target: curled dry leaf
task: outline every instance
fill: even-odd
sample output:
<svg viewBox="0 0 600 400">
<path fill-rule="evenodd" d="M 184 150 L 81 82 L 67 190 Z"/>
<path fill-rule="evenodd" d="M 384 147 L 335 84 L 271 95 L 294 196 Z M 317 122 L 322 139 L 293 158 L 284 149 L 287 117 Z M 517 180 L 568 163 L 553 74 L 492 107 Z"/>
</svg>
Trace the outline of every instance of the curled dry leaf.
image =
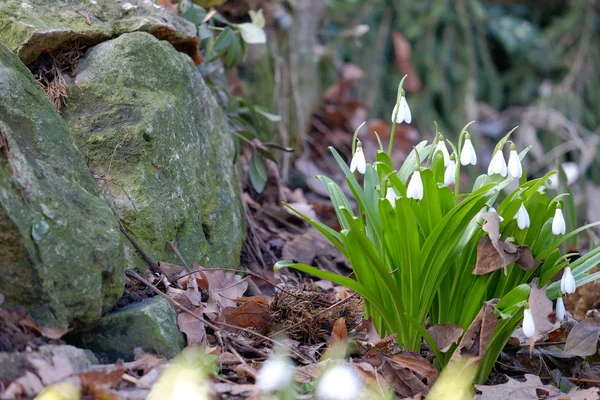
<svg viewBox="0 0 600 400">
<path fill-rule="evenodd" d="M 530 284 L 531 288 L 530 295 L 528 301 L 535 327 L 536 333 L 534 336 L 536 340 L 540 338 L 545 334 L 555 329 L 555 325 L 556 319 L 552 307 L 552 303 L 548 298 L 546 294 L 547 292 L 547 284 L 540 289 L 537 285 L 539 279 L 535 277 Z"/>
<path fill-rule="evenodd" d="M 394 355 L 388 359 L 396 366 L 400 368 L 406 368 L 414 372 L 420 376 L 429 380 L 438 378 L 438 372 L 436 368 L 428 361 L 422 357 L 416 354 L 412 354 L 405 352 L 401 355 Z"/>
<path fill-rule="evenodd" d="M 336 320 L 333 326 L 329 343 L 330 347 L 346 340 L 348 334 L 346 326 L 345 317 L 341 317 Z"/>
<path fill-rule="evenodd" d="M 480 239 L 477 248 L 477 260 L 472 272 L 475 275 L 484 275 L 495 271 L 502 268 L 506 268 L 509 264 L 514 263 L 523 270 L 529 270 L 542 263 L 534 258 L 529 247 L 525 245 L 514 246 L 509 240 L 505 241 L 500 240 L 494 245 L 492 237 L 486 236 Z"/>
<path fill-rule="evenodd" d="M 478 360 L 484 355 L 492 335 L 499 321 L 494 314 L 494 306 L 498 303 L 499 299 L 494 299 L 485 303 L 463 336 L 455 352 L 453 353 L 452 360 L 459 361 L 464 356 L 471 356 Z"/>
<path fill-rule="evenodd" d="M 600 334 L 600 318 L 589 318 L 578 323 L 573 327 L 569 334 L 563 351 L 568 354 L 582 357 L 586 357 L 597 353 L 598 341 Z"/>
<path fill-rule="evenodd" d="M 206 335 L 205 325 L 195 317 L 191 315 L 186 312 L 181 312 L 183 313 L 178 314 L 177 321 L 180 331 L 186 335 L 187 339 L 187 345 L 190 346 L 197 343 L 202 343 L 205 341 Z M 202 318 L 202 309 L 203 308 L 199 307 L 194 310 L 192 310 L 194 314 L 201 318 Z"/>
<path fill-rule="evenodd" d="M 269 306 L 261 302 L 253 301 L 243 302 L 240 307 L 228 307 L 223 309 L 222 314 L 226 323 L 245 328 L 253 328 L 260 333 L 264 334 L 268 333 L 270 326 L 270 317 Z"/>
<path fill-rule="evenodd" d="M 441 352 L 447 352 L 453 344 L 458 342 L 464 332 L 463 328 L 448 322 L 442 325 L 437 325 L 431 326 L 428 330 L 428 332 L 432 337 Z"/>
<path fill-rule="evenodd" d="M 396 392 L 401 398 L 410 397 L 427 390 L 429 388 L 423 382 L 420 377 L 415 374 L 414 372 L 407 368 L 399 368 L 398 363 L 387 359 L 379 369 L 386 381 Z"/>
<path fill-rule="evenodd" d="M 27 316 L 19 322 L 22 328 L 26 330 L 37 334 L 52 340 L 59 340 L 63 336 L 73 329 L 59 329 L 51 328 L 43 326 L 38 326 L 34 320 L 29 316 Z"/>
<path fill-rule="evenodd" d="M 232 273 L 227 273 L 222 270 L 203 269 L 202 271 L 207 280 L 209 291 L 209 295 L 206 307 L 204 312 L 210 319 L 214 319 L 220 311 L 227 307 L 234 307 L 237 305 L 233 299 L 241 298 L 248 287 L 248 280 Z"/>
</svg>

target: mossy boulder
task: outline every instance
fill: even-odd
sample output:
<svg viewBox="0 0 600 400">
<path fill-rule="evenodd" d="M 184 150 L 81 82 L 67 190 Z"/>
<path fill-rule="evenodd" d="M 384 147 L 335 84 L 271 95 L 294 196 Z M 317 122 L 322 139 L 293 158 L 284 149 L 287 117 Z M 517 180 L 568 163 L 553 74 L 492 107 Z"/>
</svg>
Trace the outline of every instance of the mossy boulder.
<svg viewBox="0 0 600 400">
<path fill-rule="evenodd" d="M 100 318 L 102 312 L 111 310 L 123 291 L 124 250 L 115 215 L 99 191 L 81 154 L 76 147 L 68 127 L 30 72 L 12 52 L 0 43 L 0 289 L 6 303 L 26 306 L 39 323 L 53 327 L 84 326 L 92 324 Z"/>
<path fill-rule="evenodd" d="M 191 23 L 179 17 L 153 1 L 145 0 L 129 0 L 125 1 L 107 0 L 98 0 L 82 2 L 78 0 L 49 1 L 45 0 L 0 0 L 0 41 L 19 56 L 24 63 L 28 65 L 36 60 L 43 53 L 47 53 L 77 45 L 88 47 L 125 33 L 137 31 L 148 32 L 160 39 L 168 40 L 179 50 L 197 58 L 197 46 L 196 27 Z"/>
<path fill-rule="evenodd" d="M 171 44 L 146 33 L 137 32 L 122 35 L 91 48 L 78 65 L 63 116 L 70 126 L 78 147 L 83 153 L 99 186 L 136 242 L 156 261 L 178 262 L 166 242 L 175 241 L 187 262 L 200 261 L 204 266 L 234 267 L 238 265 L 244 229 L 238 182 L 234 169 L 235 149 L 223 113 L 189 57 L 176 51 Z M 145 266 L 131 247 L 127 247 L 128 261 L 141 268 Z"/>
<path fill-rule="evenodd" d="M 75 333 L 64 337 L 66 341 L 79 347 L 91 350 L 99 357 L 102 362 L 115 362 L 119 359 L 127 361 L 132 361 L 134 357 L 134 351 L 136 347 L 142 348 L 145 352 L 154 353 L 167 358 L 172 358 L 185 347 L 186 341 L 177 324 L 177 313 L 171 304 L 162 297 L 157 296 L 138 303 L 134 303 L 103 317 L 95 328 L 89 331 Z"/>
</svg>

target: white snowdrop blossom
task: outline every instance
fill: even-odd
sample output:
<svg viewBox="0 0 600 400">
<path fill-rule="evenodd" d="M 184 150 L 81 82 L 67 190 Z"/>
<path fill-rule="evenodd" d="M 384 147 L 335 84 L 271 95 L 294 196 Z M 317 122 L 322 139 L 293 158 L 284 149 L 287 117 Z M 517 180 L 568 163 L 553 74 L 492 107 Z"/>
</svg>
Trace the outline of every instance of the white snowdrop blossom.
<svg viewBox="0 0 600 400">
<path fill-rule="evenodd" d="M 318 383 L 316 389 L 316 398 L 320 400 L 354 400 L 358 398 L 363 385 L 351 365 L 344 363 L 335 366 L 325 371 Z"/>
<path fill-rule="evenodd" d="M 450 159 L 447 167 L 444 174 L 444 182 L 447 186 L 448 185 L 455 183 L 455 178 L 457 165 L 454 154 L 453 154 Z"/>
<path fill-rule="evenodd" d="M 565 315 L 565 308 L 564 303 L 562 297 L 558 297 L 556 301 L 556 315 L 559 321 L 561 321 L 564 319 Z"/>
<path fill-rule="evenodd" d="M 435 148 L 434 155 L 439 151 L 441 151 L 444 159 L 444 166 L 447 167 L 449 163 L 450 159 L 450 156 L 445 143 L 443 135 L 439 134 L 439 140 Z"/>
<path fill-rule="evenodd" d="M 520 179 L 522 175 L 522 166 L 520 162 L 518 154 L 516 150 L 516 146 L 512 143 L 511 146 L 508 164 L 508 172 L 512 178 Z"/>
<path fill-rule="evenodd" d="M 352 159 L 350 167 L 350 171 L 353 172 L 357 171 L 362 174 L 364 174 L 366 170 L 366 162 L 365 158 L 360 141 L 359 141 Z"/>
<path fill-rule="evenodd" d="M 565 174 L 567 180 L 566 185 L 569 186 L 578 180 L 580 174 L 580 170 L 578 164 L 574 162 L 564 162 L 561 166 Z M 554 189 L 558 189 L 558 185 L 559 175 L 557 174 L 549 178 L 550 182 L 550 187 Z"/>
<path fill-rule="evenodd" d="M 293 376 L 293 368 L 290 362 L 285 357 L 277 356 L 272 356 L 263 363 L 256 377 L 256 383 L 262 393 L 270 393 L 284 389 L 291 383 Z"/>
<path fill-rule="evenodd" d="M 477 161 L 477 156 L 475 150 L 471 141 L 470 135 L 467 133 L 465 136 L 465 140 L 460 156 L 461 165 L 465 166 L 469 164 L 476 165 Z"/>
<path fill-rule="evenodd" d="M 396 116 L 395 122 L 398 123 L 406 122 L 406 123 L 410 124 L 412 120 L 411 112 L 405 97 L 403 94 L 400 99 L 400 102 L 396 104 L 393 110 L 392 115 L 392 124 L 394 121 L 394 116 Z M 397 111 L 397 116 L 396 114 Z"/>
<path fill-rule="evenodd" d="M 527 228 L 530 227 L 530 218 L 526 208 L 525 207 L 523 203 L 522 203 L 515 217 L 516 218 L 518 227 L 522 230 Z"/>
<path fill-rule="evenodd" d="M 562 210 L 560 207 L 557 207 L 555 211 L 554 220 L 553 218 L 552 227 L 552 231 L 554 235 L 561 235 L 565 234 L 566 230 L 566 225 Z"/>
<path fill-rule="evenodd" d="M 531 311 L 530 309 L 525 309 L 524 312 L 524 317 L 522 325 L 523 325 L 523 331 L 525 335 L 529 338 L 532 338 L 535 334 L 535 326 Z"/>
<path fill-rule="evenodd" d="M 561 281 L 561 292 L 564 294 L 571 294 L 575 293 L 576 287 L 576 285 L 575 280 L 570 267 L 565 267 Z"/>
<path fill-rule="evenodd" d="M 507 166 L 501 149 L 499 149 L 494 155 L 488 167 L 488 175 L 499 174 L 503 177 L 507 177 Z"/>
<path fill-rule="evenodd" d="M 388 187 L 386 193 L 386 199 L 391 203 L 392 207 L 396 208 L 395 207 L 396 200 L 397 196 L 396 193 L 392 187 Z"/>
<path fill-rule="evenodd" d="M 423 185 L 421 177 L 419 170 L 415 170 L 413 173 L 407 188 L 407 195 L 406 193 L 407 198 L 412 198 L 420 201 L 423 197 Z"/>
</svg>

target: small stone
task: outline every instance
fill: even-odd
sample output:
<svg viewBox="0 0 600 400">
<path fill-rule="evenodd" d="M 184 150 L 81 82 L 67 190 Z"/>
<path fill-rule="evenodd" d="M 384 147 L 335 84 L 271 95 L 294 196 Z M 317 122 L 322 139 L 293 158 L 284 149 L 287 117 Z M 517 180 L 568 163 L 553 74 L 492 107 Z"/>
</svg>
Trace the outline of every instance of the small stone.
<svg viewBox="0 0 600 400">
<path fill-rule="evenodd" d="M 146 352 L 157 354 L 167 358 L 172 358 L 185 347 L 185 338 L 178 328 L 176 311 L 166 299 L 158 296 L 138 303 L 131 304 L 102 318 L 97 326 L 89 331 L 72 333 L 65 337 L 65 341 L 82 348 L 90 349 L 104 362 L 112 363 L 120 359 L 127 361 L 133 360 L 135 347 L 140 347 Z"/>
</svg>

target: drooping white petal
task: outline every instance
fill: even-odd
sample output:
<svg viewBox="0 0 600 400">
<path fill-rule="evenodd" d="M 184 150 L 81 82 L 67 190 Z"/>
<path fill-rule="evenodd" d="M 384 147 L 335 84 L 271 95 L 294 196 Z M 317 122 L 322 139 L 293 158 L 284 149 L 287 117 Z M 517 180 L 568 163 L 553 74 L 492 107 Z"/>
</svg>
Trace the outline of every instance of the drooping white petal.
<svg viewBox="0 0 600 400">
<path fill-rule="evenodd" d="M 442 140 L 437 143 L 434 153 L 434 156 L 437 151 L 441 151 L 443 155 L 444 161 L 444 166 L 447 167 L 450 160 L 450 156 L 444 141 Z"/>
<path fill-rule="evenodd" d="M 256 377 L 256 383 L 262 393 L 270 393 L 284 389 L 291 383 L 293 376 L 293 368 L 290 362 L 286 358 L 279 356 L 273 356 L 263 363 Z"/>
<path fill-rule="evenodd" d="M 522 167 L 516 150 L 511 150 L 510 153 L 508 165 L 508 171 L 511 177 L 513 178 L 520 179 L 522 175 Z"/>
<path fill-rule="evenodd" d="M 469 164 L 476 165 L 477 159 L 476 153 L 471 141 L 470 137 L 466 137 L 464 145 L 462 149 L 460 157 L 461 164 L 465 166 Z"/>
<path fill-rule="evenodd" d="M 401 96 L 400 103 L 395 105 L 394 109 L 392 113 L 392 124 L 394 121 L 394 116 L 396 115 L 396 111 L 398 111 L 396 118 L 396 123 L 400 123 L 405 122 L 410 124 L 412 120 L 411 112 L 407 102 L 405 96 Z"/>
<path fill-rule="evenodd" d="M 580 174 L 580 170 L 578 164 L 574 162 L 566 162 L 561 165 L 567 179 L 567 186 L 569 186 L 578 180 Z M 559 188 L 558 187 L 559 174 L 555 174 L 549 178 L 550 182 L 550 187 L 555 189 Z"/>
<path fill-rule="evenodd" d="M 358 146 L 355 151 L 354 155 L 351 162 L 350 169 L 351 172 L 355 172 L 357 170 L 359 173 L 364 174 L 366 170 L 366 162 L 364 154 L 361 146 Z"/>
<path fill-rule="evenodd" d="M 420 171 L 416 170 L 418 171 L 414 171 L 411 178 L 407 188 L 407 198 L 412 198 L 420 201 L 423 197 L 423 186 Z"/>
<path fill-rule="evenodd" d="M 523 325 L 523 331 L 525 335 L 529 338 L 533 337 L 535 334 L 535 326 L 531 311 L 530 309 L 525 309 L 524 312 L 524 317 L 522 325 Z"/>
<path fill-rule="evenodd" d="M 354 400 L 359 397 L 362 387 L 362 383 L 359 377 L 354 371 L 353 367 L 345 363 L 335 366 L 325 371 L 318 381 L 315 394 L 317 399 L 322 400 Z"/>
<path fill-rule="evenodd" d="M 558 319 L 558 320 L 562 321 L 564 319 L 565 313 L 565 308 L 564 303 L 562 297 L 558 297 L 556 301 L 556 315 Z"/>
<path fill-rule="evenodd" d="M 521 229 L 525 229 L 529 227 L 530 225 L 530 218 L 528 213 L 523 203 L 522 203 L 515 217 L 517 221 L 518 227 Z"/>
<path fill-rule="evenodd" d="M 561 208 L 556 208 L 554 218 L 552 224 L 552 231 L 554 235 L 558 235 L 565 234 L 566 230 L 566 225 L 562 210 Z"/>
<path fill-rule="evenodd" d="M 457 165 L 455 160 L 450 159 L 444 175 L 444 182 L 447 186 L 448 185 L 455 183 L 455 178 Z"/>
<path fill-rule="evenodd" d="M 507 166 L 503 155 L 502 150 L 498 150 L 492 159 L 488 167 L 488 175 L 499 174 L 504 177 L 508 176 L 507 175 Z"/>
<path fill-rule="evenodd" d="M 562 278 L 561 279 L 561 292 L 564 294 L 571 294 L 575 293 L 576 287 L 576 283 L 570 267 L 565 267 Z"/>
<path fill-rule="evenodd" d="M 386 193 L 386 199 L 391 203 L 392 207 L 394 207 L 395 209 L 395 205 L 397 196 L 393 188 L 392 187 L 388 187 Z"/>
</svg>

